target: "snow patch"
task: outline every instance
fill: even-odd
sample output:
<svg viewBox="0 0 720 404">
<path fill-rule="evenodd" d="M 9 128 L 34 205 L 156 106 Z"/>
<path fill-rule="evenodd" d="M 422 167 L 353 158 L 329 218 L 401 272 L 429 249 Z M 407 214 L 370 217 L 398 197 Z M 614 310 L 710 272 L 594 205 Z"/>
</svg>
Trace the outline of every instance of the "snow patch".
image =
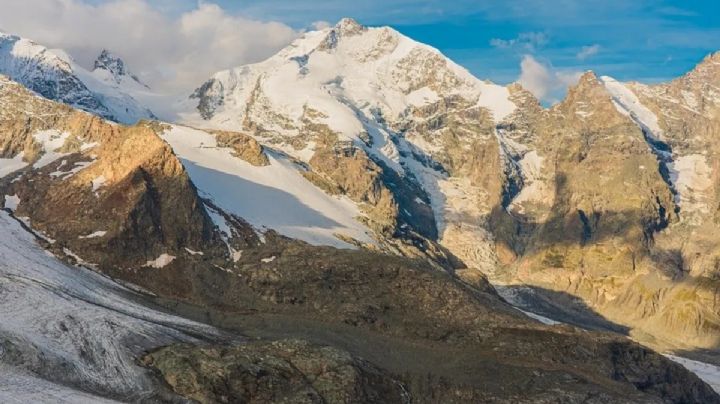
<svg viewBox="0 0 720 404">
<path fill-rule="evenodd" d="M 509 208 L 519 213 L 524 213 L 525 209 L 522 204 L 529 203 L 533 203 L 552 204 L 553 192 L 548 186 L 543 179 L 542 172 L 543 162 L 544 158 L 538 155 L 537 151 L 534 150 L 526 153 L 518 163 L 523 179 L 523 187 L 511 202 Z"/>
<path fill-rule="evenodd" d="M 364 243 L 373 243 L 369 229 L 356 219 L 361 213 L 358 207 L 346 197 L 334 197 L 326 194 L 302 176 L 300 167 L 283 155 L 268 150 L 269 166 L 257 167 L 233 156 L 230 149 L 217 147 L 215 137 L 203 131 L 175 126 L 161 136 L 173 147 L 194 183 L 202 193 L 212 199 L 214 204 L 226 211 L 241 217 L 254 226 L 271 228 L 286 236 L 299 239 L 315 245 L 327 245 L 344 248 L 356 247 L 337 238 L 334 234 L 345 234 Z M 229 228 L 221 216 L 206 209 L 219 229 L 231 236 Z"/>
<path fill-rule="evenodd" d="M 644 129 L 647 135 L 651 136 L 655 140 L 663 140 L 663 134 L 658 122 L 658 118 L 654 113 L 641 103 L 636 94 L 622 83 L 608 76 L 603 76 L 599 78 L 613 98 L 614 104 L 617 110 L 621 113 L 630 117 Z"/>
<path fill-rule="evenodd" d="M 176 259 L 176 257 L 165 253 L 163 253 L 156 259 L 151 261 L 147 261 L 147 263 L 143 266 L 150 267 L 158 269 L 162 268 L 168 265 Z"/>
<path fill-rule="evenodd" d="M 666 354 L 665 356 L 669 359 L 680 364 L 690 371 L 696 374 L 701 379 L 713 388 L 715 392 L 720 393 L 720 367 L 710 364 L 672 355 Z"/>
<path fill-rule="evenodd" d="M 87 262 L 80 257 L 71 250 L 67 248 L 63 248 L 63 253 L 68 256 L 76 260 L 77 265 L 84 266 L 90 268 L 94 268 L 95 266 L 96 265 Z"/>
<path fill-rule="evenodd" d="M 107 231 L 97 231 L 90 234 L 83 236 L 79 236 L 79 239 L 88 239 L 99 238 L 104 237 L 107 233 Z"/>
<path fill-rule="evenodd" d="M 107 181 L 105 177 L 106 176 L 101 175 L 92 180 L 92 190 L 93 192 L 97 192 Z"/>
<path fill-rule="evenodd" d="M 8 159 L 0 158 L 0 179 L 10 174 L 27 166 L 28 164 L 23 161 L 24 153 L 21 152 L 13 158 Z"/>
<path fill-rule="evenodd" d="M 214 224 L 218 228 L 219 232 L 223 235 L 225 239 L 231 238 L 233 235 L 231 229 L 224 216 L 222 215 L 214 209 L 206 205 L 205 204 L 206 211 L 210 217 Z"/>
<path fill-rule="evenodd" d="M 100 144 L 97 142 L 84 143 L 80 145 L 80 151 L 84 152 L 88 150 L 92 149 L 98 146 Z"/>
<path fill-rule="evenodd" d="M 70 134 L 66 132 L 61 132 L 57 130 L 47 130 L 43 131 L 40 131 L 33 134 L 35 141 L 39 143 L 43 151 L 43 155 L 41 157 L 34 165 L 35 168 L 41 168 L 55 161 L 60 158 L 68 155 L 70 153 L 61 153 L 57 152 L 65 143 Z"/>
<path fill-rule="evenodd" d="M 230 247 L 229 247 L 231 255 L 231 258 L 234 263 L 237 263 L 242 257 L 243 251 L 241 250 L 235 250 L 234 248 Z"/>
<path fill-rule="evenodd" d="M 16 195 L 5 195 L 4 198 L 4 207 L 9 210 L 14 211 L 16 210 L 20 202 L 20 198 Z"/>
<path fill-rule="evenodd" d="M 671 181 L 674 185 L 677 192 L 676 198 L 676 202 L 685 212 L 703 211 L 707 211 L 708 207 L 707 203 L 709 198 L 708 192 L 712 186 L 712 170 L 708 164 L 705 156 L 697 154 L 682 156 L 678 157 L 672 162 L 667 164 L 669 171 Z"/>
<path fill-rule="evenodd" d="M 75 174 L 90 166 L 94 162 L 92 161 L 88 162 L 76 162 L 74 167 L 68 171 L 60 171 L 60 170 L 50 173 L 50 176 L 55 177 L 61 177 L 62 180 L 65 180 L 71 177 Z M 61 164 L 58 168 L 62 168 L 65 164 L 65 160 L 64 159 Z"/>
<path fill-rule="evenodd" d="M 510 95 L 508 88 L 506 87 L 490 83 L 480 82 L 479 86 L 481 92 L 478 101 L 478 105 L 487 108 L 492 114 L 496 123 L 498 123 L 511 114 L 517 109 L 517 106 L 509 99 Z"/>
<path fill-rule="evenodd" d="M 203 252 L 191 250 L 190 248 L 185 247 L 184 249 L 190 254 L 194 256 L 198 255 L 203 256 L 204 254 Z"/>
<path fill-rule="evenodd" d="M 267 263 L 273 262 L 276 258 L 276 256 L 272 256 L 268 258 L 264 258 L 260 260 L 262 261 L 260 262 Z"/>
</svg>

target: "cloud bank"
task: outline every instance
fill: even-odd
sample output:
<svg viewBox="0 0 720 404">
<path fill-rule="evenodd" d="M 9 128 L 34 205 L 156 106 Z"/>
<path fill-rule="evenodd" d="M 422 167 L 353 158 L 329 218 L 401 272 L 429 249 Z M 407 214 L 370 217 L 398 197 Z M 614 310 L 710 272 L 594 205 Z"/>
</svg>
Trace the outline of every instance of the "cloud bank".
<svg viewBox="0 0 720 404">
<path fill-rule="evenodd" d="M 536 97 L 545 104 L 551 104 L 557 102 L 564 94 L 569 86 L 575 84 L 578 80 L 582 73 L 578 71 L 560 71 L 555 69 L 549 64 L 540 62 L 531 55 L 525 55 L 522 60 L 520 65 L 521 71 L 518 81 L 523 87 L 529 91 Z"/>
<path fill-rule="evenodd" d="M 219 70 L 262 60 L 272 55 L 297 37 L 299 32 L 282 23 L 260 21 L 228 14 L 219 6 L 201 1 L 193 9 L 174 16 L 162 12 L 145 0 L 115 0 L 95 5 L 79 0 L 0 0 L 0 28 L 7 32 L 25 37 L 52 48 L 63 48 L 82 65 L 90 66 L 103 47 L 124 58 L 130 69 L 145 82 L 158 90 L 171 92 L 191 90 Z"/>
</svg>

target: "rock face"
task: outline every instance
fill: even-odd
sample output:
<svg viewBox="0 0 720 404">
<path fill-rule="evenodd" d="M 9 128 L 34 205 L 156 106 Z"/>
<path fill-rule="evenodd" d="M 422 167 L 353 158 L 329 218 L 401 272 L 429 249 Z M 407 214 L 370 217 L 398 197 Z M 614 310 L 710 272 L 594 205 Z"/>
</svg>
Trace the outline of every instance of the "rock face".
<svg viewBox="0 0 720 404">
<path fill-rule="evenodd" d="M 2 140 L 4 157 L 21 163 L 14 174 L 0 179 L 3 195 L 16 195 L 19 202 L 13 209 L 18 216 L 27 217 L 33 228 L 46 234 L 54 241 L 52 248 L 71 256 L 67 251 L 78 251 L 86 262 L 97 264 L 105 270 L 122 270 L 132 266 L 142 266 L 162 256 L 178 256 L 188 248 L 194 251 L 227 251 L 182 165 L 174 155 L 171 148 L 157 136 L 152 128 L 145 124 L 132 127 L 117 126 L 87 113 L 79 112 L 34 96 L 18 85 L 5 80 L 0 90 L 5 100 L 21 99 L 26 102 L 5 103 L 2 113 Z"/>
<path fill-rule="evenodd" d="M 235 156 L 255 166 L 266 166 L 270 164 L 268 159 L 264 152 L 263 148 L 255 139 L 248 135 L 239 132 L 217 131 L 212 131 L 210 132 L 216 135 L 217 142 L 219 147 L 228 147 L 233 149 Z"/>
<path fill-rule="evenodd" d="M 494 233 L 500 251 L 510 250 L 498 279 L 520 284 L 529 284 L 578 296 L 593 309 L 614 322 L 632 327 L 632 336 L 664 348 L 717 348 L 719 319 L 715 291 L 717 239 L 714 235 L 718 202 L 714 133 L 718 133 L 716 86 L 720 78 L 711 55 L 689 74 L 668 84 L 649 86 L 634 84 L 625 85 L 607 77 L 598 78 L 590 73 L 583 76 L 564 101 L 529 121 L 536 139 L 528 143 L 541 163 L 539 175 L 532 173 L 532 198 L 524 198 L 523 188 L 507 210 L 498 212 Z"/>
</svg>

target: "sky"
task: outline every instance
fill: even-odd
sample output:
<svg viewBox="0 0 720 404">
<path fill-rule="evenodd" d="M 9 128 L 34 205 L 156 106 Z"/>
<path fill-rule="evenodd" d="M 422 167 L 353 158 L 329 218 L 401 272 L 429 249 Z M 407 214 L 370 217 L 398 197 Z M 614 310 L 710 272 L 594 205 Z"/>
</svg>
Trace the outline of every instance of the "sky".
<svg viewBox="0 0 720 404">
<path fill-rule="evenodd" d="M 207 1 L 187 0 L 0 0 L 0 29 L 36 40 L 46 45 L 65 49 L 82 63 L 89 64 L 102 47 L 108 48 L 123 57 L 134 71 L 153 86 L 170 91 L 196 86 L 216 71 L 247 63 L 257 62 L 272 55 L 304 31 L 328 25 L 347 15 L 368 26 L 390 26 L 416 40 L 432 45 L 480 78 L 503 84 L 519 81 L 545 102 L 556 102 L 583 71 L 590 70 L 622 80 L 659 82 L 684 74 L 709 53 L 720 49 L 720 1 L 618 0 L 222 0 Z"/>
</svg>

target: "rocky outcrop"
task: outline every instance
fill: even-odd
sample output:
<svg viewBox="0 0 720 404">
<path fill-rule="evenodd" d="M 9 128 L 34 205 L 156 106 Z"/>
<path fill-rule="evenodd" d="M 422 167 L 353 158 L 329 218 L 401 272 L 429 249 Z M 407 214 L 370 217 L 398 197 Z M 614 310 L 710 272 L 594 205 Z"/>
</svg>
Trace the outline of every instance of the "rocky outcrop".
<svg viewBox="0 0 720 404">
<path fill-rule="evenodd" d="M 638 366 L 645 368 L 662 367 L 660 358 L 647 355 L 641 351 L 611 344 L 605 348 L 612 361 L 607 367 L 607 372 L 615 372 L 613 378 L 639 386 L 648 394 L 629 391 L 616 382 L 615 391 L 598 386 L 587 386 L 576 390 L 568 388 L 552 376 L 536 370 L 535 383 L 543 382 L 554 386 L 552 392 L 534 387 L 532 383 L 521 389 L 495 376 L 492 381 L 495 385 L 491 389 L 454 380 L 429 376 L 424 380 L 409 378 L 411 382 L 405 382 L 401 376 L 394 376 L 370 363 L 337 348 L 316 345 L 300 340 L 281 340 L 270 342 L 255 341 L 236 346 L 224 347 L 197 347 L 186 345 L 170 346 L 149 354 L 143 360 L 144 364 L 156 368 L 176 393 L 202 403 L 243 402 L 373 403 L 448 402 L 489 401 L 502 403 L 517 402 L 540 402 L 560 399 L 570 402 L 579 402 L 589 399 L 598 403 L 623 402 L 672 402 L 714 400 L 697 385 L 658 387 L 669 380 L 683 381 L 681 368 L 666 369 L 667 373 L 655 372 L 649 374 L 638 372 Z"/>
<path fill-rule="evenodd" d="M 216 135 L 218 147 L 229 147 L 233 149 L 235 156 L 255 166 L 266 166 L 270 164 L 262 146 L 253 138 L 249 135 L 237 132 L 221 131 L 208 131 Z"/>
<path fill-rule="evenodd" d="M 224 104 L 224 91 L 222 83 L 217 80 L 211 79 L 198 88 L 194 92 L 190 97 L 190 99 L 198 99 L 199 101 L 197 108 L 201 115 L 205 119 L 209 119 L 213 117 L 216 110 Z"/>
<path fill-rule="evenodd" d="M 103 49 L 97 58 L 94 63 L 93 71 L 105 71 L 114 84 L 121 85 L 128 79 L 132 80 L 138 85 L 149 90 L 149 87 L 145 84 L 141 82 L 139 78 L 127 70 L 126 66 L 123 60 L 106 49 Z"/>
<path fill-rule="evenodd" d="M 181 346 L 171 346 L 149 354 L 144 360 L 146 364 L 157 368 L 175 392 L 201 403 L 245 402 L 250 403 L 277 402 L 310 403 L 391 402 L 410 402 L 404 386 L 389 375 L 366 362 L 353 357 L 346 352 L 330 347 L 315 346 L 299 339 L 271 342 L 251 342 L 237 346 L 224 348 Z"/>
</svg>

